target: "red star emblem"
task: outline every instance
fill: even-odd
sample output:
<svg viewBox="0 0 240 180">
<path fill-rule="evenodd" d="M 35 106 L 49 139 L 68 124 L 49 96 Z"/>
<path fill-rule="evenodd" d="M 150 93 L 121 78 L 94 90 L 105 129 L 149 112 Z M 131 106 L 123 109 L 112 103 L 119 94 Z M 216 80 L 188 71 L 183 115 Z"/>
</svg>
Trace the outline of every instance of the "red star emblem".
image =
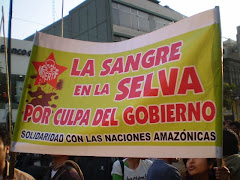
<svg viewBox="0 0 240 180">
<path fill-rule="evenodd" d="M 35 85 L 48 83 L 49 84 L 53 87 L 56 88 L 57 86 L 57 80 L 59 75 L 64 72 L 67 68 L 63 66 L 56 64 L 55 58 L 53 52 L 52 52 L 47 59 L 43 62 L 32 62 L 34 66 L 38 73 L 35 83 Z"/>
</svg>

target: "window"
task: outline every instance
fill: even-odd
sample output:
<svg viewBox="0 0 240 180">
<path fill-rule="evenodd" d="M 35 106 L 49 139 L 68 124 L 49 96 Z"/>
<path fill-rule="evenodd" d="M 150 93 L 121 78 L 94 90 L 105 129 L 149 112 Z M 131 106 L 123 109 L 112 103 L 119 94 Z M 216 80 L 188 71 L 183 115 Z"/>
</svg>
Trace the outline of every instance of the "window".
<svg viewBox="0 0 240 180">
<path fill-rule="evenodd" d="M 11 86 L 12 108 L 17 110 L 18 106 L 22 92 L 23 85 L 24 81 L 25 75 L 11 75 Z M 0 108 L 3 109 L 5 108 L 5 103 L 6 103 L 8 99 L 7 84 L 7 79 L 6 74 L 0 74 L 0 87 L 1 85 L 0 92 Z"/>
<path fill-rule="evenodd" d="M 113 2 L 112 4 L 112 8 L 113 24 L 129 28 L 140 31 L 146 32 L 150 32 L 163 27 L 167 25 L 171 24 L 171 21 L 158 17 L 136 9 L 125 6 L 124 5 Z"/>
</svg>

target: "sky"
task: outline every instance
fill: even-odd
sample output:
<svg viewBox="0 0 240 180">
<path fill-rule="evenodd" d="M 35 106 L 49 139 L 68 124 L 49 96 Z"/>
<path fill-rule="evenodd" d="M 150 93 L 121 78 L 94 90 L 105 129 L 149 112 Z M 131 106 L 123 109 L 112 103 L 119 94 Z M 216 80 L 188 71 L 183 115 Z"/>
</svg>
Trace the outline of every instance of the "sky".
<svg viewBox="0 0 240 180">
<path fill-rule="evenodd" d="M 47 26 L 60 19 L 62 15 L 62 0 L 13 0 L 12 30 L 11 33 L 12 38 L 17 39 L 23 39 L 31 35 Z M 222 40 L 232 39 L 236 41 L 237 26 L 240 26 L 240 0 L 161 0 L 160 5 L 167 6 L 176 11 L 180 13 L 189 17 L 196 14 L 200 13 L 206 10 L 212 9 L 216 6 L 219 6 L 220 10 L 221 25 L 222 35 Z M 68 15 L 69 11 L 84 1 L 82 0 L 64 0 L 64 16 Z M 5 24 L 4 22 L 6 36 L 8 36 L 7 30 L 8 28 L 9 6 L 9 1 L 3 0 L 0 3 L 4 10 Z M 2 18 L 2 12 L 1 10 L 0 15 Z"/>
</svg>

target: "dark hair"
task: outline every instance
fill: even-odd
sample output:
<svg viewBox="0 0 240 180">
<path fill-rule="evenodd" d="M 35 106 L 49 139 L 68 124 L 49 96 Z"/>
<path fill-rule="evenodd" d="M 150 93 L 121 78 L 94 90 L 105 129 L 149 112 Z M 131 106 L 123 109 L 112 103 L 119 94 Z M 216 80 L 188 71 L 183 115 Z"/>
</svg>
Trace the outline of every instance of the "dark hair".
<svg viewBox="0 0 240 180">
<path fill-rule="evenodd" d="M 232 121 L 230 124 L 230 126 L 236 126 L 239 130 L 240 128 L 240 123 L 236 121 Z"/>
<path fill-rule="evenodd" d="M 183 171 L 182 170 L 182 175 L 184 180 L 191 180 L 194 178 L 188 173 L 187 169 Z M 216 167 L 217 165 L 216 159 L 214 158 L 206 158 L 208 163 L 208 165 L 214 164 L 213 165 L 213 167 Z M 209 172 L 209 176 L 210 180 L 215 180 L 216 178 L 215 174 L 215 170 L 212 168 Z M 186 164 L 189 158 L 184 158 L 183 161 L 186 168 Z"/>
<path fill-rule="evenodd" d="M 7 132 L 4 128 L 0 128 L 0 138 L 2 141 L 4 146 L 10 146 L 11 142 L 11 138 L 8 131 Z"/>
<path fill-rule="evenodd" d="M 239 149 L 238 142 L 239 144 L 238 139 L 239 141 L 237 134 L 233 131 L 230 129 L 224 128 L 223 133 L 223 156 L 233 155 L 234 154 L 238 154 Z"/>
</svg>

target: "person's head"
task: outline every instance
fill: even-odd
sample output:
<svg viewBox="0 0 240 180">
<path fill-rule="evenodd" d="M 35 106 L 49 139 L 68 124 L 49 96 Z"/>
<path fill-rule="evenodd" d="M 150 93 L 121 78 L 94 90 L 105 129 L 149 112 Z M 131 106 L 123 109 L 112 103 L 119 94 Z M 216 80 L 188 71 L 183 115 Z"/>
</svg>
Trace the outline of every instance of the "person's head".
<svg viewBox="0 0 240 180">
<path fill-rule="evenodd" d="M 9 134 L 5 129 L 1 128 L 0 129 L 0 176 L 2 175 L 5 167 L 6 156 L 9 152 L 10 148 L 11 139 Z"/>
<path fill-rule="evenodd" d="M 56 164 L 62 163 L 69 159 L 69 156 L 65 155 L 51 155 L 52 159 L 52 162 Z"/>
<path fill-rule="evenodd" d="M 230 123 L 233 121 L 231 119 L 227 119 L 226 121 L 225 119 L 223 123 L 224 127 L 225 128 L 230 128 Z"/>
<path fill-rule="evenodd" d="M 207 176 L 211 178 L 213 175 L 214 177 L 214 172 L 213 168 L 216 164 L 216 159 L 208 158 L 190 158 L 186 159 L 183 159 L 183 161 L 187 169 L 187 176 L 190 177 L 198 177 Z"/>
<path fill-rule="evenodd" d="M 239 136 L 240 127 L 240 123 L 236 121 L 234 121 L 230 123 L 230 129 L 232 130 Z"/>
<path fill-rule="evenodd" d="M 235 154 L 238 154 L 239 148 L 239 143 L 238 139 L 239 141 L 237 134 L 231 130 L 226 128 L 224 128 L 223 133 L 223 156 L 227 156 Z"/>
</svg>

